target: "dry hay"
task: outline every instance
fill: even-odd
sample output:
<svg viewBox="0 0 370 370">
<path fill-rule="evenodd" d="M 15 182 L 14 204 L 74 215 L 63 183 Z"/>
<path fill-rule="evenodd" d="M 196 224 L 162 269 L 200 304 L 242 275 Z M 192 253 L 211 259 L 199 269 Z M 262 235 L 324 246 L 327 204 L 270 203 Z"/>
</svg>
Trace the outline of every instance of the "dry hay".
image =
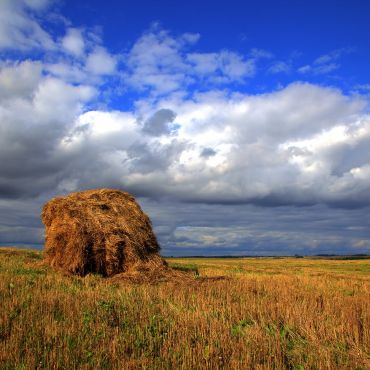
<svg viewBox="0 0 370 370">
<path fill-rule="evenodd" d="M 165 274 L 169 269 L 166 263 L 159 255 L 160 248 L 152 229 L 150 219 L 142 210 L 131 194 L 121 191 L 109 189 L 98 189 L 72 193 L 67 196 L 52 198 L 44 207 L 42 213 L 42 220 L 45 226 L 45 263 L 64 272 L 83 276 L 89 273 L 97 273 L 107 277 L 115 275 L 138 277 L 144 275 L 149 279 Z"/>
</svg>

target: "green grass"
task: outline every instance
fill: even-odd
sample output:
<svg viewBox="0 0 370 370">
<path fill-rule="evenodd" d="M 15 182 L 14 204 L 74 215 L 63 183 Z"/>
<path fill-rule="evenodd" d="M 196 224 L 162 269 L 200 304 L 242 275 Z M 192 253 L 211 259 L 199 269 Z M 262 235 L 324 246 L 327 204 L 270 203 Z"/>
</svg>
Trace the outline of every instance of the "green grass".
<svg viewBox="0 0 370 370">
<path fill-rule="evenodd" d="M 188 264 L 174 263 L 170 262 L 169 265 L 172 268 L 176 270 L 188 272 L 192 272 L 197 276 L 199 276 L 199 270 L 197 265 L 193 264 Z"/>
</svg>

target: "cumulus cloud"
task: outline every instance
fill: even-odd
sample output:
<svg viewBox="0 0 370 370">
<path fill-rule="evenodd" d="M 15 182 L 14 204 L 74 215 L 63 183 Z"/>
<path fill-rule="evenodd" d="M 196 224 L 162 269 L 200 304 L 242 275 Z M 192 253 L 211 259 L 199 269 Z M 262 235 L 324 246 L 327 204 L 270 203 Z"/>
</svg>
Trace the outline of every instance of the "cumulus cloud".
<svg viewBox="0 0 370 370">
<path fill-rule="evenodd" d="M 364 111 L 365 102 L 357 96 L 347 97 L 337 90 L 306 84 L 293 84 L 277 92 L 257 96 L 218 94 L 201 94 L 190 100 L 167 97 L 147 112 L 107 112 L 93 111 L 80 114 L 84 104 L 94 96 L 94 90 L 87 86 L 72 86 L 51 78 L 42 78 L 35 86 L 34 94 L 21 100 L 12 101 L 2 106 L 3 136 L 2 151 L 12 151 L 7 155 L 13 158 L 12 167 L 3 162 L 2 181 L 5 187 L 8 180 L 8 171 L 23 164 L 23 155 L 35 144 L 41 163 L 53 160 L 47 167 L 53 176 L 63 170 L 63 179 L 77 188 L 112 184 L 153 197 L 171 197 L 188 201 L 225 204 L 246 203 L 275 206 L 284 204 L 297 205 L 324 203 L 332 205 L 357 207 L 370 204 L 369 189 L 369 164 L 367 160 L 370 135 L 370 118 Z M 101 167 L 98 178 L 91 179 L 96 167 Z M 16 141 L 20 143 L 18 153 L 12 139 L 17 134 Z M 64 167 L 66 157 L 72 162 Z M 46 187 L 38 185 L 40 194 Z M 22 188 L 22 183 L 17 180 L 17 187 Z M 32 140 L 28 131 L 32 126 Z M 13 187 L 11 180 L 7 188 Z M 19 132 L 25 132 L 24 138 Z M 46 136 L 48 141 L 42 144 Z"/>
<path fill-rule="evenodd" d="M 143 132 L 147 133 L 153 136 L 159 136 L 165 134 L 169 134 L 171 130 L 169 124 L 173 122 L 176 116 L 174 112 L 168 109 L 160 109 L 151 117 L 146 121 L 143 127 Z"/>
<path fill-rule="evenodd" d="M 299 67 L 298 70 L 299 73 L 304 74 L 311 73 L 315 75 L 321 75 L 328 74 L 340 68 L 340 64 L 339 61 L 341 57 L 354 51 L 350 48 L 340 48 L 342 49 L 337 49 L 330 52 L 322 55 L 315 59 L 312 64 L 309 64 Z"/>
<path fill-rule="evenodd" d="M 185 34 L 175 37 L 165 30 L 155 27 L 145 34 L 136 42 L 128 53 L 126 62 L 129 70 L 125 74 L 125 81 L 137 89 L 151 89 L 157 94 L 166 94 L 202 82 L 214 84 L 226 84 L 232 82 L 242 82 L 247 78 L 253 76 L 255 72 L 255 62 L 253 58 L 248 59 L 237 53 L 227 50 L 210 53 L 192 52 L 188 50 L 199 40 L 199 34 Z"/>
<path fill-rule="evenodd" d="M 45 31 L 37 20 L 37 14 L 45 10 L 51 1 L 49 0 L 2 0 L 0 3 L 0 49 L 28 50 L 34 48 L 51 50 L 55 47 L 55 43 L 52 37 Z"/>
<path fill-rule="evenodd" d="M 47 73 L 54 77 L 59 78 L 64 81 L 68 83 L 76 83 L 74 84 L 83 83 L 89 83 L 93 84 L 99 81 L 99 77 L 87 72 L 86 68 L 80 63 L 72 63 L 61 60 L 53 63 L 49 63 L 43 64 L 43 70 Z"/>
<path fill-rule="evenodd" d="M 81 30 L 74 28 L 69 28 L 66 33 L 62 40 L 62 45 L 63 47 L 67 52 L 72 54 L 78 57 L 83 55 L 85 50 L 85 43 Z"/>
<path fill-rule="evenodd" d="M 255 65 L 253 60 L 244 60 L 243 57 L 236 53 L 228 51 L 222 51 L 218 53 L 193 53 L 188 55 L 187 57 L 192 66 L 194 71 L 202 75 L 212 75 L 211 80 L 217 82 L 229 82 L 242 80 L 246 77 L 250 77 L 254 75 L 255 71 Z"/>
<path fill-rule="evenodd" d="M 361 84 L 354 86 L 354 89 L 358 91 L 365 92 L 369 92 L 370 90 L 370 84 Z"/>
<path fill-rule="evenodd" d="M 33 94 L 35 86 L 38 84 L 42 76 L 42 64 L 38 62 L 34 62 L 25 60 L 27 61 L 13 64 L 7 62 L 0 70 L 0 98 L 3 100 L 13 98 L 24 98 Z"/>
<path fill-rule="evenodd" d="M 339 69 L 340 65 L 336 63 L 327 63 L 329 64 L 324 64 L 312 66 L 310 65 L 305 65 L 299 68 L 298 67 L 298 72 L 303 74 L 308 73 L 312 73 L 316 75 L 328 74 L 329 73 L 335 70 Z"/>
<path fill-rule="evenodd" d="M 130 72 L 126 77 L 126 81 L 134 87 L 141 89 L 149 87 L 161 92 L 167 92 L 177 89 L 185 79 L 185 71 L 186 69 L 181 52 L 181 48 L 187 44 L 187 38 L 176 39 L 172 37 L 164 30 L 145 33 L 133 46 L 127 56 L 127 65 Z"/>
<path fill-rule="evenodd" d="M 268 72 L 276 74 L 277 73 L 288 73 L 291 71 L 291 67 L 288 63 L 281 61 L 276 61 L 268 68 Z"/>
<path fill-rule="evenodd" d="M 343 56 L 352 52 L 354 50 L 351 48 L 342 48 L 340 49 L 336 49 L 326 54 L 324 54 L 320 56 L 314 60 L 313 64 L 318 65 L 326 65 L 334 62 L 338 60 Z"/>
<path fill-rule="evenodd" d="M 109 75 L 114 73 L 116 69 L 117 59 L 107 51 L 104 47 L 98 46 L 87 56 L 86 67 L 88 71 L 94 74 L 99 75 Z"/>
<path fill-rule="evenodd" d="M 63 156 L 58 150 L 58 143 L 68 131 L 77 116 L 82 112 L 84 103 L 92 99 L 95 94 L 95 89 L 89 86 L 72 86 L 56 78 L 42 76 L 39 63 L 27 61 L 13 66 L 8 66 L 0 73 L 0 80 L 3 80 L 5 75 L 6 84 L 0 84 L 0 96 L 3 97 L 0 102 L 0 157 L 7 159 L 0 162 L 0 189 L 3 197 L 12 197 L 36 195 L 40 194 L 40 189 L 48 190 L 56 185 L 56 177 L 60 169 L 59 167 L 63 161 Z M 19 79 L 20 73 L 25 78 Z M 13 86 L 9 90 L 7 85 Z"/>
<path fill-rule="evenodd" d="M 256 59 L 270 59 L 274 57 L 274 55 L 270 52 L 266 50 L 262 49 L 252 48 L 250 52 L 250 56 Z"/>
</svg>

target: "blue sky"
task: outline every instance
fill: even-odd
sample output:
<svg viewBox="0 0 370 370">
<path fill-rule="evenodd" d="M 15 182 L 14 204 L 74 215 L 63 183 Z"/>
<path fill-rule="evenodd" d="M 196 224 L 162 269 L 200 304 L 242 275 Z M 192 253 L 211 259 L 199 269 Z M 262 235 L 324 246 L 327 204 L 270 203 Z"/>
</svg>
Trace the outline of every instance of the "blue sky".
<svg viewBox="0 0 370 370">
<path fill-rule="evenodd" d="M 110 2 L 110 7 L 100 1 L 76 4 L 66 2 L 64 7 L 66 15 L 74 22 L 92 27 L 98 24 L 103 25 L 104 39 L 110 50 L 119 53 L 130 48 L 132 44 L 153 22 L 157 22 L 165 29 L 177 35 L 188 32 L 200 34 L 200 39 L 194 47 L 195 51 L 212 52 L 224 49 L 229 49 L 249 56 L 253 48 L 268 51 L 272 57 L 260 63 L 255 79 L 238 88 L 244 91 L 255 91 L 274 88 L 280 83 L 287 83 L 298 79 L 336 85 L 346 90 L 350 90 L 356 85 L 369 80 L 370 74 L 368 67 L 370 29 L 369 20 L 370 4 L 365 1 L 249 1 L 202 1 L 202 2 L 188 1 L 146 1 Z M 332 67 L 331 73 L 325 73 L 325 68 L 320 72 L 308 74 L 297 73 L 299 68 L 309 65 L 322 56 L 332 57 L 325 64 Z M 275 69 L 276 73 L 265 73 Z"/>
<path fill-rule="evenodd" d="M 0 6 L 0 244 L 42 246 L 43 229 L 38 216 L 43 203 L 52 196 L 89 188 L 112 187 L 133 192 L 151 218 L 165 255 L 250 255 L 340 253 L 369 253 L 370 193 L 370 74 L 368 66 L 370 58 L 370 4 L 365 1 L 156 1 L 111 1 L 3 0 Z"/>
</svg>

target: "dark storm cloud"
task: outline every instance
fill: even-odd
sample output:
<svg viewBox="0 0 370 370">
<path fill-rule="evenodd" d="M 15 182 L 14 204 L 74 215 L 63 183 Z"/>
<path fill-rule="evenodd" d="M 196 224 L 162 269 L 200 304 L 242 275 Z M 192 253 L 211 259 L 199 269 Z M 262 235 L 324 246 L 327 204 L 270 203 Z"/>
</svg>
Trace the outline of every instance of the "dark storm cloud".
<svg viewBox="0 0 370 370">
<path fill-rule="evenodd" d="M 132 165 L 137 172 L 144 174 L 156 171 L 166 171 L 171 164 L 180 154 L 183 147 L 182 143 L 176 140 L 172 140 L 169 144 L 163 145 L 159 145 L 140 142 L 134 144 L 128 148 L 127 152 Z"/>
<path fill-rule="evenodd" d="M 158 136 L 170 133 L 170 129 L 169 124 L 173 122 L 176 117 L 176 113 L 171 110 L 167 109 L 161 109 L 156 112 L 150 118 L 145 121 L 143 128 L 143 132 L 153 136 Z"/>
<path fill-rule="evenodd" d="M 217 152 L 214 149 L 210 148 L 204 148 L 201 153 L 200 155 L 203 157 L 207 158 L 216 155 Z"/>
<path fill-rule="evenodd" d="M 145 211 L 152 215 L 156 230 L 163 231 L 159 233 L 164 255 L 198 255 L 203 254 L 226 255 L 230 254 L 265 255 L 278 254 L 282 255 L 328 253 L 370 253 L 370 208 L 350 210 L 334 209 L 323 206 L 316 206 L 300 208 L 289 207 L 264 208 L 248 205 L 224 205 L 186 204 L 167 202 L 155 202 L 143 199 L 141 202 Z"/>
<path fill-rule="evenodd" d="M 325 206 L 316 206 L 300 208 L 290 207 L 263 208 L 250 205 L 222 205 L 188 204 L 164 200 L 156 201 L 145 198 L 138 198 L 145 212 L 151 216 L 164 255 L 199 255 L 203 254 L 214 255 L 281 255 L 331 253 L 370 253 L 370 208 L 347 210 L 329 208 Z M 39 216 L 42 205 L 50 195 L 32 201 L 0 201 L 0 245 L 14 244 L 40 246 L 43 242 L 43 229 Z"/>
<path fill-rule="evenodd" d="M 40 246 L 43 242 L 43 228 L 40 219 L 40 199 L 36 200 L 29 200 L 0 200 L 0 245 L 17 245 Z"/>
</svg>

